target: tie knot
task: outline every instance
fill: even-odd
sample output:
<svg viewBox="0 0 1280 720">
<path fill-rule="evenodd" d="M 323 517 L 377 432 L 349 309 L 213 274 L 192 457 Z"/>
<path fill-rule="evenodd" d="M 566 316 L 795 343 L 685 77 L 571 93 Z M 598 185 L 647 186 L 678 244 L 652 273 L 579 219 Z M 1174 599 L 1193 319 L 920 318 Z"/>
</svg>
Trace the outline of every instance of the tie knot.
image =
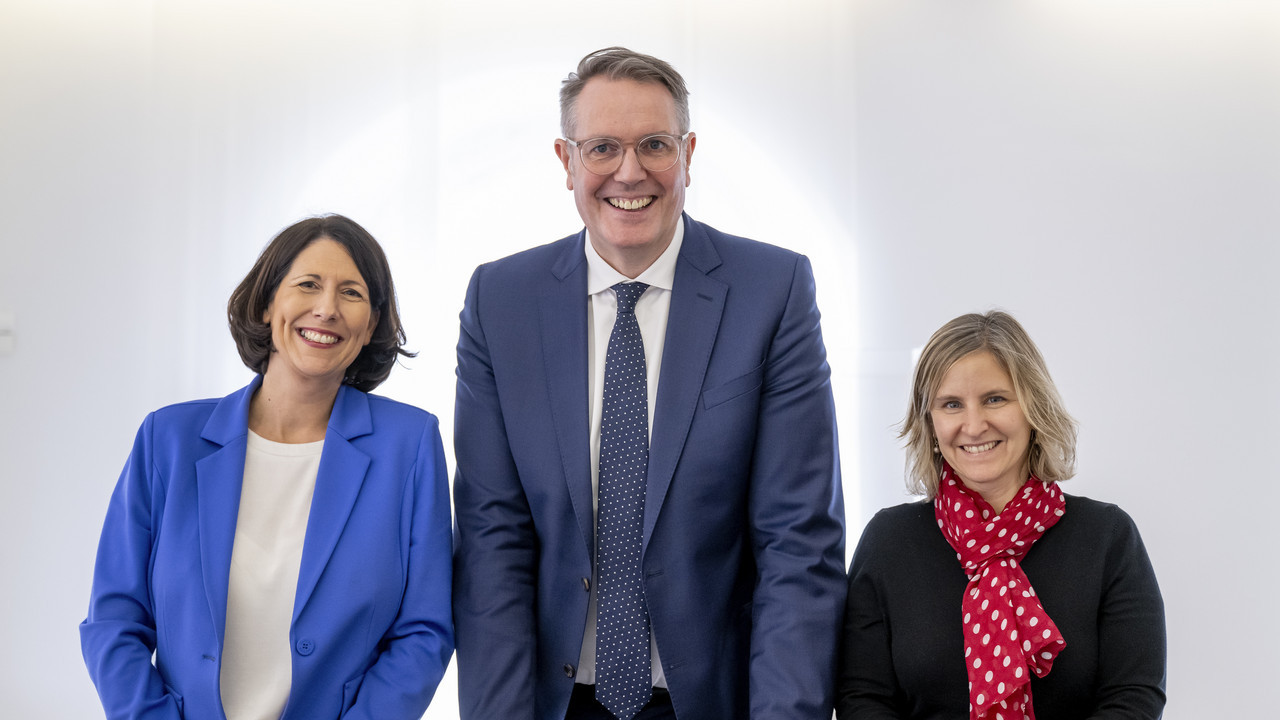
<svg viewBox="0 0 1280 720">
<path fill-rule="evenodd" d="M 618 311 L 619 315 L 634 313 L 634 309 L 637 302 L 641 295 L 648 289 L 649 285 L 639 282 L 632 282 L 630 283 L 619 283 L 612 286 L 617 298 Z"/>
</svg>

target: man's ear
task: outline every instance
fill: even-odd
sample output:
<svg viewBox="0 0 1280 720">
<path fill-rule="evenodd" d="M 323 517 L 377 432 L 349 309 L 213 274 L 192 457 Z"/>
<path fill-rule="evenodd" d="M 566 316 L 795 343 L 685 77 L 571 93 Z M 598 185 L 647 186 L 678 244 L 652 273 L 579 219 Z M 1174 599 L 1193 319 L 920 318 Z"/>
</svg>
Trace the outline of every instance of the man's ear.
<svg viewBox="0 0 1280 720">
<path fill-rule="evenodd" d="M 556 139 L 555 144 L 555 151 L 558 158 L 559 158 L 566 173 L 566 186 L 568 190 L 573 191 L 573 178 L 571 170 L 570 172 L 571 149 L 566 141 L 562 139 Z"/>
<path fill-rule="evenodd" d="M 689 187 L 691 183 L 691 176 L 690 172 L 692 156 L 696 145 L 696 133 L 690 132 L 685 145 L 687 145 L 684 159 L 685 165 L 685 186 Z"/>
</svg>

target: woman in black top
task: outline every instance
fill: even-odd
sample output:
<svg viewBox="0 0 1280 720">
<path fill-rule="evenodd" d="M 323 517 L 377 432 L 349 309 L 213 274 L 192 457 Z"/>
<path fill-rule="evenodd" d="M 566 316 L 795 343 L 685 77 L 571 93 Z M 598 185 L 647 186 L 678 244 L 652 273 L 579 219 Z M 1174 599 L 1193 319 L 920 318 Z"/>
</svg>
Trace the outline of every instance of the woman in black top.
<svg viewBox="0 0 1280 720">
<path fill-rule="evenodd" d="M 999 311 L 956 318 L 934 334 L 922 353 L 913 382 L 912 401 L 902 432 L 909 445 L 909 487 L 928 499 L 880 511 L 866 527 L 851 566 L 837 698 L 839 720 L 890 718 L 1079 720 L 1085 718 L 1158 718 L 1163 710 L 1166 655 L 1163 604 L 1150 562 L 1133 521 L 1116 506 L 1062 493 L 1056 484 L 1074 474 L 1075 424 L 1066 413 L 1038 350 L 1015 319 Z"/>
</svg>

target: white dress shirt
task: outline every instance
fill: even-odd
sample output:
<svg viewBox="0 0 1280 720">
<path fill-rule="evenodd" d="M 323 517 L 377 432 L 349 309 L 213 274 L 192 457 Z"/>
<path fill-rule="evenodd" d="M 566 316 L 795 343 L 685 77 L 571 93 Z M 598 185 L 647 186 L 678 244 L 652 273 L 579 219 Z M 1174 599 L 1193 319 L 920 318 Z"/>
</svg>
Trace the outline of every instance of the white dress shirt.
<svg viewBox="0 0 1280 720">
<path fill-rule="evenodd" d="M 617 314 L 617 300 L 612 285 L 633 281 L 610 266 L 593 248 L 588 234 L 584 247 L 587 262 L 588 320 L 588 367 L 589 371 L 591 475 L 594 507 L 598 506 L 599 453 L 605 367 L 608 343 Z M 636 303 L 635 312 L 645 349 L 649 433 L 651 437 L 675 268 L 684 233 L 683 218 L 679 218 L 672 242 L 653 264 L 633 280 L 650 285 Z M 597 590 L 594 582 L 590 589 L 588 616 L 575 683 L 595 684 Z M 658 688 L 667 685 L 651 630 L 651 669 L 653 685 Z"/>
</svg>

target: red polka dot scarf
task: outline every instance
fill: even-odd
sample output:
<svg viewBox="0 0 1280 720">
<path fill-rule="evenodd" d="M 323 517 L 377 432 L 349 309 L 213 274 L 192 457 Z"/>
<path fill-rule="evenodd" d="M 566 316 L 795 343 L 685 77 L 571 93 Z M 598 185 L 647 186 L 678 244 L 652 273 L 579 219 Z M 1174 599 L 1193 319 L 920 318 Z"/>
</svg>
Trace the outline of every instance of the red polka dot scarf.
<svg viewBox="0 0 1280 720">
<path fill-rule="evenodd" d="M 1042 606 L 1019 562 L 1030 548 L 1064 514 L 1065 502 L 1060 488 L 1032 476 L 998 516 L 980 495 L 966 487 L 950 466 L 944 463 L 935 509 L 938 525 L 970 578 L 963 601 L 965 660 L 969 680 L 971 720 L 1034 720 L 1029 672 L 1042 678 L 1050 672 L 1054 658 L 1065 646 L 1065 640 Z"/>
</svg>

